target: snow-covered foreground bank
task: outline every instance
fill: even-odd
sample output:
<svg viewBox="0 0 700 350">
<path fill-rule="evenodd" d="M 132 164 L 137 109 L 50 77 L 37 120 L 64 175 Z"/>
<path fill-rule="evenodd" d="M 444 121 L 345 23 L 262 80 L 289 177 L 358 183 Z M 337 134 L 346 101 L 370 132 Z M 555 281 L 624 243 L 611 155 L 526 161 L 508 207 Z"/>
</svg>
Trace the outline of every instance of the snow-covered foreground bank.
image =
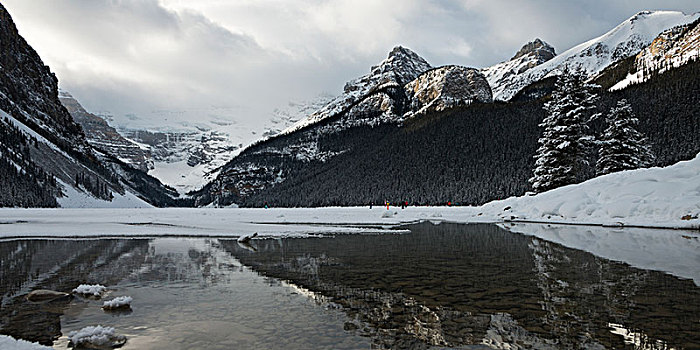
<svg viewBox="0 0 700 350">
<path fill-rule="evenodd" d="M 589 180 L 583 183 L 563 187 L 534 196 L 516 197 L 489 203 L 480 208 L 483 214 L 491 217 L 495 214 L 501 217 L 522 221 L 615 225 L 700 229 L 700 153 L 694 159 L 680 162 L 669 167 L 641 169 L 610 174 Z"/>
</svg>

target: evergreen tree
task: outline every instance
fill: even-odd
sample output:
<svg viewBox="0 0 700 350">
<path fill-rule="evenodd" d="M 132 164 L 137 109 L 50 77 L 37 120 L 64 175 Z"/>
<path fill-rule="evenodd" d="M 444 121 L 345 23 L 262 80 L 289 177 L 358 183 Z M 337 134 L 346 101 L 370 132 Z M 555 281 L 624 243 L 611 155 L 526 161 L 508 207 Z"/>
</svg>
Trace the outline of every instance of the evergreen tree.
<svg viewBox="0 0 700 350">
<path fill-rule="evenodd" d="M 606 119 L 607 127 L 602 135 L 600 145 L 601 143 L 600 155 L 596 165 L 597 171 L 597 175 L 602 175 L 624 170 L 627 170 L 650 166 L 654 159 L 647 139 L 642 133 L 637 130 L 638 120 L 635 116 L 627 100 L 622 99 L 609 112 Z"/>
<path fill-rule="evenodd" d="M 535 163 L 534 176 L 529 180 L 535 192 L 542 192 L 562 186 L 578 182 L 582 178 L 583 166 L 587 165 L 587 153 L 590 148 L 591 138 L 588 134 L 587 124 L 589 117 L 590 111 L 594 109 L 598 97 L 592 90 L 597 86 L 586 83 L 584 75 L 577 71 L 572 72 L 566 69 L 558 79 L 550 101 L 544 104 L 544 108 L 547 114 L 540 125 L 544 130 L 538 141 L 539 146 L 535 156 Z"/>
</svg>

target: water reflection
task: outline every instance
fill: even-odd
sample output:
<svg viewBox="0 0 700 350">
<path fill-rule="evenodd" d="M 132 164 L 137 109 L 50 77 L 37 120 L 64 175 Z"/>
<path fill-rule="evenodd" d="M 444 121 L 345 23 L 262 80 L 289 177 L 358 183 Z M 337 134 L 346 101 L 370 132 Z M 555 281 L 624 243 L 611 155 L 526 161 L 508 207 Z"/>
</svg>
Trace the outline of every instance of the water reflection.
<svg viewBox="0 0 700 350">
<path fill-rule="evenodd" d="M 258 275 L 242 265 L 225 250 L 216 239 L 157 238 L 150 240 L 18 241 L 0 242 L 1 252 L 18 252 L 22 254 L 4 254 L 0 260 L 3 270 L 3 284 L 0 290 L 3 296 L 3 305 L 0 309 L 0 333 L 64 349 L 69 345 L 65 334 L 87 326 L 102 325 L 115 327 L 117 332 L 129 337 L 124 349 L 177 349 L 181 348 L 226 349 L 234 348 L 265 349 L 287 348 L 292 349 L 327 348 L 350 349 L 367 348 L 370 340 L 344 331 L 343 326 L 346 317 L 341 311 L 319 308 L 320 302 L 296 293 L 297 289 L 273 279 Z M 28 291 L 40 288 L 68 291 L 85 281 L 107 285 L 110 290 L 103 300 L 120 295 L 133 296 L 132 313 L 106 313 L 100 308 L 101 300 L 76 298 L 58 303 L 29 303 L 24 299 Z M 20 265 L 28 268 L 14 270 L 9 267 Z"/>
<path fill-rule="evenodd" d="M 343 307 L 353 321 L 347 328 L 371 337 L 376 347 L 423 348 L 429 346 L 458 346 L 466 344 L 487 344 L 494 347 L 527 346 L 538 348 L 634 348 L 632 342 L 615 330 L 624 329 L 637 334 L 644 334 L 652 348 L 698 348 L 700 344 L 700 289 L 690 280 L 677 278 L 661 272 L 638 269 L 530 236 L 514 234 L 494 226 L 444 224 L 437 226 L 427 223 L 411 227 L 411 235 L 341 236 L 325 239 L 294 239 L 257 241 L 257 253 L 242 249 L 234 242 L 222 242 L 223 246 L 242 262 L 262 274 L 286 280 L 327 296 Z"/>
<path fill-rule="evenodd" d="M 68 347 L 64 334 L 93 324 L 111 325 L 130 338 L 124 349 L 221 348 L 384 348 L 425 349 L 433 347 L 570 349 L 577 348 L 700 349 L 700 289 L 693 281 L 616 262 L 532 236 L 513 233 L 492 225 L 423 224 L 410 226 L 411 234 L 381 235 L 346 235 L 324 238 L 260 239 L 243 246 L 234 240 L 194 238 L 67 240 L 21 240 L 0 242 L 0 333 L 61 348 Z M 79 299 L 33 305 L 23 298 L 30 290 L 41 289 L 69 291 L 80 283 L 105 283 L 114 294 L 134 296 L 132 314 L 108 314 L 99 309 L 100 301 Z"/>
<path fill-rule="evenodd" d="M 126 276 L 138 266 L 146 253 L 149 240 L 54 240 L 35 240 L 25 241 L 14 241 L 0 242 L 0 291 L 2 299 L 0 310 L 0 322 L 2 333 L 18 338 L 27 339 L 49 345 L 61 334 L 60 317 L 73 301 L 65 300 L 48 303 L 30 303 L 25 300 L 26 294 L 32 290 L 45 289 L 69 292 L 81 283 L 92 283 L 115 284 Z"/>
</svg>

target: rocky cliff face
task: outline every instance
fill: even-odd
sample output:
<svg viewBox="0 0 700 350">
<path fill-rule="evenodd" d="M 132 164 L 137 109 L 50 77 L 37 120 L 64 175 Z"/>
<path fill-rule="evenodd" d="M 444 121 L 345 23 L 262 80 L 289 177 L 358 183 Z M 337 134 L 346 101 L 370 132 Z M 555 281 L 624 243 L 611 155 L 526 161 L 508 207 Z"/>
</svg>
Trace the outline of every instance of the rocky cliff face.
<svg viewBox="0 0 700 350">
<path fill-rule="evenodd" d="M 103 119 L 91 113 L 87 112 L 79 102 L 69 93 L 65 91 L 59 91 L 59 99 L 69 112 L 75 121 L 81 126 L 85 133 L 88 141 L 92 146 L 116 157 L 142 171 L 146 172 L 153 167 L 153 162 L 149 151 L 143 149 L 138 145 L 122 136 Z"/>
<path fill-rule="evenodd" d="M 8 12 L 0 4 L 0 98 L 0 206 L 149 206 L 148 201 L 157 205 L 176 205 L 172 191 L 144 173 L 130 167 L 118 159 L 91 146 L 82 129 L 59 100 L 57 79 L 37 54 L 19 34 Z"/>
<path fill-rule="evenodd" d="M 405 91 L 410 103 L 410 116 L 417 115 L 429 112 L 441 111 L 450 108 L 462 105 L 468 105 L 474 102 L 488 103 L 492 101 L 492 93 L 488 82 L 484 76 L 476 69 L 459 66 L 445 66 L 425 72 L 405 86 Z"/>
<path fill-rule="evenodd" d="M 361 112 L 361 108 L 365 106 L 374 111 L 390 112 L 385 97 L 370 96 L 388 89 L 399 89 L 422 73 L 432 68 L 427 61 L 409 49 L 397 45 L 389 54 L 387 58 L 378 65 L 371 68 L 370 73 L 346 83 L 342 94 L 311 115 L 295 124 L 284 132 L 289 133 L 300 129 L 353 108 L 353 113 Z M 385 118 L 390 118 L 396 114 L 383 113 Z M 366 101 L 363 105 L 363 100 L 370 98 L 375 101 Z"/>
<path fill-rule="evenodd" d="M 643 82 L 649 79 L 652 75 L 665 73 L 668 70 L 685 64 L 693 60 L 700 58 L 700 19 L 688 24 L 676 26 L 666 30 L 661 33 L 645 48 L 635 56 L 634 62 L 632 68 L 626 77 L 612 86 L 610 90 L 618 90 L 626 87 L 632 84 Z"/>
<path fill-rule="evenodd" d="M 8 11 L 0 3 L 0 62 L 0 108 L 54 143 L 63 150 L 71 150 L 86 154 L 90 153 L 90 148 L 79 125 L 75 123 L 70 115 L 62 106 L 58 98 L 57 78 L 43 62 L 34 49 L 19 34 Z"/>
<path fill-rule="evenodd" d="M 551 59 L 556 56 L 555 49 L 550 45 L 538 38 L 535 39 L 535 40 L 524 45 L 510 60 L 515 60 L 521 57 L 526 56 L 530 56 L 535 58 L 535 62 L 539 64 L 543 63 Z"/>
</svg>

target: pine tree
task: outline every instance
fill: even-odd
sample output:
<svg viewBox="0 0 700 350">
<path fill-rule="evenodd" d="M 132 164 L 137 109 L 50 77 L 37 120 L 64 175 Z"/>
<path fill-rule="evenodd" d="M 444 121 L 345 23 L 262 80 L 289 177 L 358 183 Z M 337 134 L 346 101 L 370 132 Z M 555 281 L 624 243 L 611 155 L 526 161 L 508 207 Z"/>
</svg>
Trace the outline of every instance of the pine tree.
<svg viewBox="0 0 700 350">
<path fill-rule="evenodd" d="M 529 180 L 535 192 L 542 192 L 562 186 L 578 182 L 583 173 L 583 166 L 587 165 L 587 154 L 590 149 L 591 138 L 588 134 L 587 123 L 591 112 L 595 107 L 598 97 L 592 90 L 597 86 L 586 83 L 583 74 L 577 71 L 572 72 L 566 69 L 558 79 L 550 101 L 544 104 L 544 108 L 547 114 L 539 126 L 545 128 L 538 141 L 539 147 L 535 156 L 535 163 L 534 176 Z"/>
<path fill-rule="evenodd" d="M 600 142 L 601 147 L 598 160 L 596 165 L 597 175 L 602 175 L 624 170 L 627 170 L 650 166 L 654 160 L 654 156 L 651 151 L 647 138 L 642 133 L 637 130 L 638 119 L 635 116 L 627 100 L 622 99 L 609 112 L 606 119 L 607 127 L 603 133 Z"/>
</svg>

